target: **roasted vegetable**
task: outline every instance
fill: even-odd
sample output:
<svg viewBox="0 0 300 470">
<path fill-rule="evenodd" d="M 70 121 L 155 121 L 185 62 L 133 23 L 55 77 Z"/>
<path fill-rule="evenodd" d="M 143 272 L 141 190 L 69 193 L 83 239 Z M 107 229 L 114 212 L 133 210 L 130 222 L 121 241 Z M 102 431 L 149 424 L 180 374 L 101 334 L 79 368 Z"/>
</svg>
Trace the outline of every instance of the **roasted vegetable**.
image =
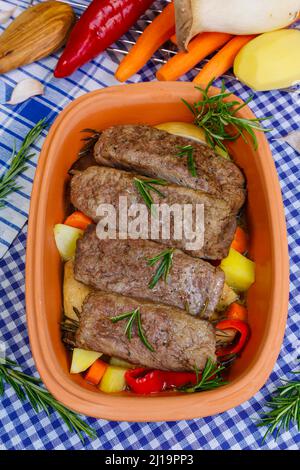
<svg viewBox="0 0 300 470">
<path fill-rule="evenodd" d="M 203 130 L 197 126 L 191 123 L 181 122 L 165 122 L 154 126 L 155 128 L 168 132 L 168 133 L 188 138 L 192 140 L 206 144 L 205 134 Z M 216 153 L 225 158 L 228 158 L 228 153 L 219 147 L 217 145 L 214 149 Z"/>
<path fill-rule="evenodd" d="M 83 235 L 83 230 L 79 229 L 62 224 L 56 224 L 54 227 L 54 235 L 57 248 L 63 260 L 66 261 L 70 259 L 74 256 L 76 247 L 76 243 L 78 239 Z"/>
<path fill-rule="evenodd" d="M 94 385 L 98 385 L 104 374 L 108 366 L 106 362 L 99 360 L 101 359 L 97 359 L 90 367 L 85 375 L 85 380 Z"/>
<path fill-rule="evenodd" d="M 246 46 L 241 49 L 234 62 L 234 73 L 239 80 L 257 91 L 263 91 L 288 87 L 300 80 L 300 31 L 291 29 L 284 29 L 277 31 L 271 32 L 261 35 L 249 42 Z"/>
<path fill-rule="evenodd" d="M 69 33 L 75 21 L 75 15 L 70 5 L 61 2 L 53 1 L 48 1 L 32 6 L 22 13 L 11 23 L 0 37 L 0 72 L 1 74 L 38 60 L 49 55 L 59 49 L 66 41 Z"/>
<path fill-rule="evenodd" d="M 115 366 L 109 365 L 106 370 L 102 379 L 100 383 L 99 388 L 102 392 L 109 393 L 114 393 L 123 391 L 126 387 L 125 376 L 127 369 Z"/>
<path fill-rule="evenodd" d="M 222 311 L 226 309 L 227 307 L 238 299 L 238 296 L 236 292 L 230 287 L 225 283 L 224 284 L 223 291 L 220 299 L 217 306 L 217 311 Z"/>
<path fill-rule="evenodd" d="M 116 366 L 128 369 L 134 369 L 136 366 L 122 359 L 115 357 L 111 357 L 109 361 L 110 365 Z"/>
<path fill-rule="evenodd" d="M 233 354 L 237 354 L 241 352 L 245 345 L 249 336 L 250 330 L 248 325 L 246 322 L 238 320 L 226 320 L 219 321 L 216 326 L 216 331 L 221 330 L 219 331 L 228 330 L 230 331 L 235 330 L 240 334 L 238 340 L 234 344 L 219 348 L 216 352 L 217 356 L 220 357 L 227 356 Z"/>
<path fill-rule="evenodd" d="M 221 261 L 220 268 L 224 271 L 225 275 L 226 282 L 229 286 L 238 291 L 242 292 L 248 290 L 250 286 L 254 283 L 255 279 L 255 263 L 238 252 L 232 248 L 230 248 L 228 256 Z"/>
<path fill-rule="evenodd" d="M 97 352 L 91 351 L 86 350 L 78 348 L 74 348 L 72 356 L 72 360 L 71 364 L 70 373 L 79 373 L 84 371 L 90 367 L 102 354 Z"/>
<path fill-rule="evenodd" d="M 77 281 L 74 277 L 74 265 L 72 260 L 65 262 L 64 269 L 63 295 L 64 311 L 65 317 L 76 320 L 78 319 L 76 311 L 81 312 L 83 302 L 86 297 L 91 291 L 89 287 L 84 284 Z"/>
</svg>

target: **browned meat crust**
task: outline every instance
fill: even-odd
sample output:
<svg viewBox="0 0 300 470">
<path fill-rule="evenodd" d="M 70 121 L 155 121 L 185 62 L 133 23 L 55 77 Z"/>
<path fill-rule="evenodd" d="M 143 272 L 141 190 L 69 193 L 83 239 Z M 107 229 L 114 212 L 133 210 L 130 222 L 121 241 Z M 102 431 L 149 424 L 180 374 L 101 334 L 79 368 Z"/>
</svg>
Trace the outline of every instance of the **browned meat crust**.
<svg viewBox="0 0 300 470">
<path fill-rule="evenodd" d="M 76 335 L 76 346 L 84 349 L 98 351 L 111 356 L 115 356 L 136 364 L 151 368 L 166 370 L 183 371 L 198 369 L 202 370 L 208 358 L 215 360 L 215 335 L 213 327 L 209 322 L 187 315 L 182 311 L 173 307 L 160 304 L 154 304 L 145 300 L 138 300 L 110 293 L 97 292 L 89 295 L 84 303 L 80 319 L 80 325 Z M 128 320 L 113 323 L 110 318 L 140 307 L 142 326 L 145 336 L 156 351 L 150 352 L 141 341 L 138 335 L 136 325 L 133 326 L 133 335 L 130 342 L 124 333 L 125 326 Z"/>
<path fill-rule="evenodd" d="M 193 258 L 178 250 L 174 252 L 172 268 L 166 282 L 161 279 L 152 290 L 147 286 L 158 266 L 151 267 L 147 265 L 147 259 L 156 255 L 165 249 L 163 245 L 145 240 L 98 240 L 96 233 L 95 226 L 91 225 L 86 231 L 82 239 L 77 242 L 75 261 L 75 279 L 102 291 L 109 291 L 162 303 L 185 309 L 190 313 L 196 315 L 202 311 L 203 318 L 209 318 L 216 307 L 223 290 L 224 280 L 224 275 L 223 271 L 202 260 Z"/>
<path fill-rule="evenodd" d="M 164 131 L 145 125 L 119 125 L 104 130 L 95 146 L 94 151 L 95 160 L 102 165 L 135 171 L 146 176 L 163 178 L 170 182 L 209 193 L 219 198 L 224 198 L 237 213 L 245 201 L 245 180 L 241 171 L 234 163 L 219 156 L 207 146 L 179 136 L 172 135 Z M 192 145 L 194 149 L 193 155 L 196 164 L 198 177 L 194 177 L 188 172 L 186 158 L 178 158 L 178 147 L 186 145 Z"/>
<path fill-rule="evenodd" d="M 161 235 L 156 240 L 164 244 L 178 248 L 194 256 L 210 259 L 221 259 L 227 256 L 234 234 L 236 226 L 236 219 L 231 209 L 225 201 L 205 193 L 180 186 L 170 184 L 159 188 L 165 195 L 164 199 L 152 192 L 154 203 L 159 204 L 164 203 L 170 206 L 174 204 L 190 204 L 193 208 L 194 215 L 196 210 L 196 205 L 204 205 L 204 244 L 201 249 L 193 250 L 188 249 L 190 240 L 185 237 L 178 240 L 174 238 L 174 220 L 171 219 L 171 240 L 164 240 Z M 100 220 L 96 213 L 99 204 L 112 204 L 116 210 L 118 220 L 119 196 L 127 196 L 128 207 L 137 203 L 144 204 L 144 201 L 134 185 L 134 174 L 110 168 L 94 166 L 89 168 L 73 177 L 71 181 L 71 202 L 78 209 L 96 221 Z M 150 213 L 149 215 L 149 228 L 150 226 Z M 155 239 L 148 234 L 149 238 Z"/>
</svg>

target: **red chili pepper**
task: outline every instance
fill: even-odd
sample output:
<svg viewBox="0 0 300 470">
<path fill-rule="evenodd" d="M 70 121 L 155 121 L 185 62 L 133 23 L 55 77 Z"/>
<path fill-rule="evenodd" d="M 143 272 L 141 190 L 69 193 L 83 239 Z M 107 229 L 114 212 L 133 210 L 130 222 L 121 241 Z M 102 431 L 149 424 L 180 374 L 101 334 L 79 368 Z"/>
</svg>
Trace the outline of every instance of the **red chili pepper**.
<svg viewBox="0 0 300 470">
<path fill-rule="evenodd" d="M 246 322 L 239 320 L 222 320 L 216 325 L 216 329 L 223 330 L 230 329 L 234 329 L 240 333 L 239 339 L 235 344 L 227 346 L 217 350 L 216 354 L 218 357 L 225 356 L 231 354 L 236 354 L 240 352 L 244 347 L 249 335 L 250 330 L 248 325 Z"/>
<path fill-rule="evenodd" d="M 94 0 L 83 14 L 73 29 L 71 33 L 65 49 L 57 64 L 54 74 L 55 77 L 60 78 L 71 75 L 75 70 L 94 58 L 122 36 L 138 19 L 142 14 L 151 4 L 154 0 Z"/>
<path fill-rule="evenodd" d="M 178 388 L 188 384 L 193 385 L 197 383 L 197 378 L 196 373 L 190 372 L 176 372 L 155 370 L 144 368 L 136 368 L 138 369 L 128 370 L 125 374 L 125 379 L 127 384 L 134 393 L 141 394 L 148 394 L 161 392 L 168 389 Z"/>
</svg>

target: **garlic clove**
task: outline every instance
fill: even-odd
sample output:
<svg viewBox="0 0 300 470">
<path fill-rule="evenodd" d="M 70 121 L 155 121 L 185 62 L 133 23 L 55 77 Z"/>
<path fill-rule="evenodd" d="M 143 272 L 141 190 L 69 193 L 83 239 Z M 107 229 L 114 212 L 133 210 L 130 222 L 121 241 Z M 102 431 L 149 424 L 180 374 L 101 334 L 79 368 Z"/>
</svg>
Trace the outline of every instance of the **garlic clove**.
<svg viewBox="0 0 300 470">
<path fill-rule="evenodd" d="M 300 153 L 300 129 L 299 131 L 295 131 L 290 133 L 283 137 L 276 139 L 278 141 L 284 142 L 290 145 L 295 150 L 299 153 Z"/>
<path fill-rule="evenodd" d="M 32 78 L 28 78 L 21 81 L 17 84 L 12 93 L 10 100 L 5 104 L 15 105 L 21 103 L 34 96 L 44 94 L 44 86 L 41 82 L 37 80 Z"/>
<path fill-rule="evenodd" d="M 12 17 L 14 12 L 16 9 L 16 7 L 13 7 L 6 10 L 0 10 L 0 24 L 4 24 L 8 22 L 11 17 Z"/>
</svg>

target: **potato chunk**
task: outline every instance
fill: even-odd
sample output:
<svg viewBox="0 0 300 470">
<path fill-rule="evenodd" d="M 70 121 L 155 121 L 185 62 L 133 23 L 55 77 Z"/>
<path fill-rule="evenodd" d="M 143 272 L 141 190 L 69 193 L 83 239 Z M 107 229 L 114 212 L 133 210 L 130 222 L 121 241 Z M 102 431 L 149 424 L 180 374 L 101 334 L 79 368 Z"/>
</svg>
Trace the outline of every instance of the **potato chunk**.
<svg viewBox="0 0 300 470">
<path fill-rule="evenodd" d="M 65 263 L 64 268 L 63 294 L 63 298 L 64 310 L 65 316 L 72 319 L 77 319 L 77 316 L 74 310 L 74 307 L 80 312 L 82 308 L 83 301 L 91 291 L 89 287 L 77 281 L 74 277 L 74 264 L 72 260 L 70 260 Z"/>
</svg>

